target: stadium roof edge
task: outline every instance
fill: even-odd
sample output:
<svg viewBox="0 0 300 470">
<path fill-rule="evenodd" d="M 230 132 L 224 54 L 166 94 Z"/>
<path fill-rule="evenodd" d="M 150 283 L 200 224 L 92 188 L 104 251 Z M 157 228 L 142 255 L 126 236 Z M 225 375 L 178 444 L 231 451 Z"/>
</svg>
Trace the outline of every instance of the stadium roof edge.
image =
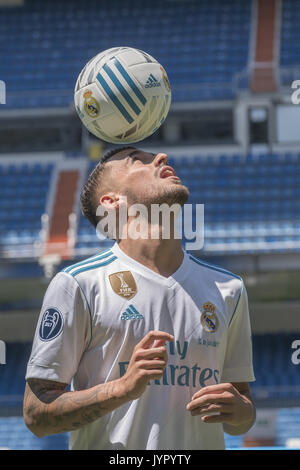
<svg viewBox="0 0 300 470">
<path fill-rule="evenodd" d="M 12 118 L 33 117 L 42 117 L 65 116 L 69 116 L 75 113 L 75 109 L 72 107 L 65 107 L 63 108 L 59 107 L 49 108 L 18 109 L 10 109 L 0 108 L 0 119 L 5 118 Z"/>
<path fill-rule="evenodd" d="M 213 109 L 225 109 L 232 108 L 236 100 L 204 100 L 206 101 L 188 102 L 176 102 L 171 104 L 170 112 L 191 111 Z"/>
</svg>

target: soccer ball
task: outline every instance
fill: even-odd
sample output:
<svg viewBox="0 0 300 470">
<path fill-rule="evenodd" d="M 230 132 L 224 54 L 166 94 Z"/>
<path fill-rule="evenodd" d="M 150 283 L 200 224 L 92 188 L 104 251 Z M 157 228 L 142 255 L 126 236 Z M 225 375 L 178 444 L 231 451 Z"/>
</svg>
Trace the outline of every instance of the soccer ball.
<svg viewBox="0 0 300 470">
<path fill-rule="evenodd" d="M 165 69 L 152 56 L 140 50 L 128 47 L 115 47 L 100 53 L 91 59 L 85 66 L 79 75 L 75 87 L 74 100 L 78 115 L 88 130 L 97 137 L 105 141 L 113 143 L 131 143 L 140 141 L 153 134 L 163 123 L 169 111 L 171 100 L 171 88 Z"/>
</svg>

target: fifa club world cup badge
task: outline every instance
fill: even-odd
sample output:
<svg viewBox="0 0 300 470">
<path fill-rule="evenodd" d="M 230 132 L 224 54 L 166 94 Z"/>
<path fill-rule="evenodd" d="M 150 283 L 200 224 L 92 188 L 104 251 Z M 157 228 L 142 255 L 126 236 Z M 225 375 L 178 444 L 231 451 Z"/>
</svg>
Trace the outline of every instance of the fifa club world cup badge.
<svg viewBox="0 0 300 470">
<path fill-rule="evenodd" d="M 109 275 L 109 279 L 111 286 L 115 293 L 128 300 L 132 298 L 136 294 L 137 290 L 135 279 L 130 271 L 125 271 L 121 272 L 115 273 Z"/>
<path fill-rule="evenodd" d="M 203 312 L 201 316 L 201 323 L 204 330 L 208 332 L 212 333 L 216 332 L 219 326 L 219 321 L 217 316 L 215 312 L 216 308 L 212 303 L 208 301 L 202 305 Z"/>
<path fill-rule="evenodd" d="M 171 88 L 169 80 L 167 75 L 166 72 L 162 66 L 160 66 L 160 68 L 162 72 L 162 77 L 166 88 L 169 93 L 171 90 Z"/>
<path fill-rule="evenodd" d="M 92 96 L 92 92 L 91 90 L 87 90 L 83 95 L 84 99 L 84 109 L 86 113 L 88 116 L 93 117 L 97 117 L 100 113 L 100 105 L 98 101 Z"/>
</svg>

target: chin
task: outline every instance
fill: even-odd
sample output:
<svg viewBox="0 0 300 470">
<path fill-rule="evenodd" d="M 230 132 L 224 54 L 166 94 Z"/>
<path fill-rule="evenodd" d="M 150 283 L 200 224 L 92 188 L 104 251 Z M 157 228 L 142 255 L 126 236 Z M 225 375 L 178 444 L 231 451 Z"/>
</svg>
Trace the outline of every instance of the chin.
<svg viewBox="0 0 300 470">
<path fill-rule="evenodd" d="M 166 203 L 171 206 L 173 204 L 178 204 L 182 206 L 188 201 L 189 195 L 189 191 L 187 187 L 181 184 L 176 183 L 169 186 L 170 187 L 165 187 L 161 194 L 160 193 L 159 202 L 157 202 L 161 204 Z"/>
<path fill-rule="evenodd" d="M 126 195 L 128 199 L 130 205 L 137 203 L 142 204 L 148 207 L 151 207 L 151 204 L 164 204 L 164 203 L 169 205 L 178 204 L 182 206 L 186 203 L 188 199 L 190 194 L 188 188 L 180 183 L 174 183 L 170 184 L 164 185 L 158 188 L 154 186 L 148 186 L 146 192 L 139 194 L 131 188 L 126 191 Z"/>
</svg>

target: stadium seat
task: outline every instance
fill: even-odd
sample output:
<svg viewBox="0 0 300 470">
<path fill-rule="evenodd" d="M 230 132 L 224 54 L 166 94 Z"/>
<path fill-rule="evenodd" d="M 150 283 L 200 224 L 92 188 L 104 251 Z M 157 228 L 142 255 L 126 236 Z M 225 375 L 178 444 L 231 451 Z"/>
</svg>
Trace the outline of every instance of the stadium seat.
<svg viewBox="0 0 300 470">
<path fill-rule="evenodd" d="M 5 251 L 9 250 L 11 246 L 16 246 L 33 245 L 38 240 L 41 227 L 41 216 L 46 210 L 46 203 L 54 164 L 50 163 L 40 164 L 25 163 L 4 165 L 0 163 L 0 194 L 1 198 L 0 229 L 0 241 L 2 249 Z"/>
<path fill-rule="evenodd" d="M 50 0 L 44 0 L 41 5 L 33 0 L 27 0 L 22 7 L 8 10 L 0 7 L 3 28 L 0 55 L 2 65 L 1 79 L 10 84 L 7 96 L 7 107 L 15 109 L 19 108 L 64 107 L 72 104 L 74 84 L 80 71 L 88 60 L 99 52 L 115 45 L 124 44 L 147 51 L 161 62 L 167 71 L 173 88 L 173 101 L 192 101 L 220 99 L 230 99 L 234 98 L 233 81 L 234 75 L 244 69 L 247 64 L 251 23 L 251 0 L 232 0 L 225 4 L 220 0 L 212 0 L 208 3 L 191 0 L 183 6 L 180 2 L 162 2 L 158 0 L 152 0 L 150 9 L 135 0 L 123 0 L 122 7 L 114 0 L 102 0 L 100 9 L 93 0 L 86 0 L 84 8 L 79 8 L 76 0 L 63 0 L 52 9 Z M 18 33 L 17 41 L 13 32 L 17 27 Z M 27 21 L 29 14 L 33 21 Z M 108 25 L 114 23 L 114 30 Z M 22 72 L 22 80 L 17 79 Z M 67 18 L 68 28 L 65 27 Z"/>
<path fill-rule="evenodd" d="M 251 383 L 251 392 L 255 400 L 260 397 L 284 400 L 294 398 L 299 400 L 300 380 L 295 371 L 291 372 L 291 368 L 285 367 L 287 355 L 290 350 L 290 344 L 294 338 L 294 334 L 262 334 L 253 336 L 253 359 L 256 382 Z M 3 371 L 2 379 L 0 383 L 0 413 L 4 408 L 7 414 L 7 409 L 18 407 L 21 412 L 25 384 L 24 380 L 27 362 L 31 351 L 31 343 L 7 343 L 7 363 Z M 44 438 L 37 438 L 27 429 L 21 416 L 14 417 L 0 417 L 0 448 L 19 449 L 67 449 L 68 443 L 68 434 L 64 433 Z M 300 437 L 300 408 L 283 408 L 278 411 L 276 426 L 276 435 L 275 444 L 284 446 L 287 439 Z M 225 434 L 226 448 L 233 448 L 241 447 L 243 442 L 243 436 L 230 436 Z"/>
</svg>

